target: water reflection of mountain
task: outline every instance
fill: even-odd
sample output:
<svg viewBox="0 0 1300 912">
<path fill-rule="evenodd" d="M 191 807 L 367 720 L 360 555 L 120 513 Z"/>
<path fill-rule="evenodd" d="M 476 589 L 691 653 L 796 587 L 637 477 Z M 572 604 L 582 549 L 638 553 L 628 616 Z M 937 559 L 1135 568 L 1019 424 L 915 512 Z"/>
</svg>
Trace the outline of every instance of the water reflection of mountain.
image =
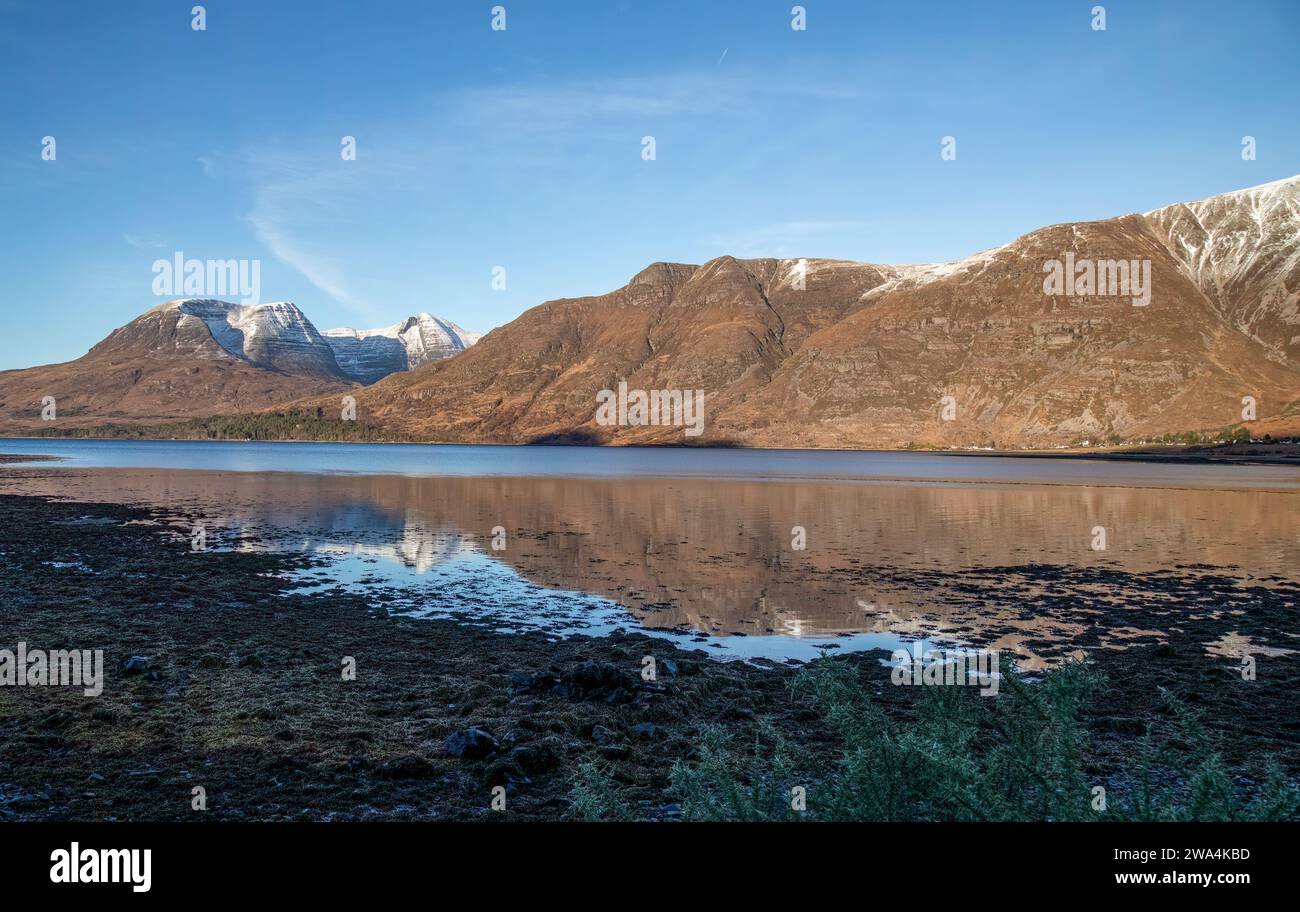
<svg viewBox="0 0 1300 912">
<path fill-rule="evenodd" d="M 340 541 L 330 540 L 309 542 L 308 548 L 322 554 L 364 556 L 388 559 L 422 574 L 464 555 L 478 553 L 481 549 L 475 541 L 454 530 L 430 528 L 418 517 L 408 517 L 396 527 L 397 541 L 393 544 L 370 544 L 356 540 L 354 536 L 344 535 Z"/>
<path fill-rule="evenodd" d="M 760 483 L 739 481 L 359 476 L 230 473 L 162 470 L 53 470 L 32 474 L 22 489 L 81 499 L 154 503 L 323 551 L 371 555 L 424 573 L 475 550 L 503 562 L 537 585 L 603 595 L 633 609 L 651 626 L 686 626 L 717 633 L 822 635 L 841 631 L 967 629 L 1015 609 L 1019 627 L 1048 627 L 1068 637 L 1070 625 L 1021 616 L 1024 604 L 1003 605 L 991 580 L 985 592 L 935 584 L 937 578 L 971 567 L 1018 567 L 1038 563 L 1151 571 L 1195 563 L 1236 568 L 1243 574 L 1293 577 L 1300 558 L 1296 535 L 1300 496 L 1246 491 L 1007 485 Z M 1107 528 L 1108 548 L 1094 552 L 1092 528 Z M 806 528 L 807 550 L 792 549 L 792 527 Z M 489 547 L 494 526 L 507 530 L 504 551 Z"/>
<path fill-rule="evenodd" d="M 454 526 L 433 526 L 417 511 L 388 508 L 372 501 L 313 497 L 306 502 L 243 504 L 233 501 L 212 521 L 232 541 L 247 541 L 249 547 L 261 545 L 269 534 L 283 547 L 285 536 L 291 536 L 298 549 L 327 555 L 371 557 L 391 561 L 419 573 L 425 573 L 462 555 L 479 553 L 481 549 L 475 539 Z"/>
</svg>

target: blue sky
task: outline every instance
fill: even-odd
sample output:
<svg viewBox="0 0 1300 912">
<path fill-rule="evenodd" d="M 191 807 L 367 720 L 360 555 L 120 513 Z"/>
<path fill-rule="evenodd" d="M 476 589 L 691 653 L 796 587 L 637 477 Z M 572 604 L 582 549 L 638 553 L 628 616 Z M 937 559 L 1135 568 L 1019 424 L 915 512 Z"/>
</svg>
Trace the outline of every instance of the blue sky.
<svg viewBox="0 0 1300 912">
<path fill-rule="evenodd" d="M 1106 2 L 1106 31 L 1090 28 L 1092 2 L 943 3 L 806 0 L 807 30 L 790 29 L 792 1 L 506 0 L 507 30 L 490 29 L 492 2 L 210 0 L 205 31 L 191 30 L 191 1 L 0 0 L 0 267 L 4 276 L 0 369 L 69 360 L 154 304 L 152 261 L 173 256 L 261 260 L 261 299 L 297 302 L 319 328 L 381 326 L 424 309 L 481 332 L 547 299 L 609 292 L 656 259 L 699 263 L 721 254 L 839 257 L 878 262 L 928 262 L 965 256 L 1049 223 L 1114 216 L 1274 180 L 1300 173 L 1300 4 L 1294 2 Z M 357 161 L 339 157 L 344 135 L 357 137 Z M 957 160 L 940 159 L 943 136 L 957 138 Z M 1256 137 L 1258 158 L 1241 160 L 1243 135 Z M 506 268 L 506 291 L 491 288 L 493 266 Z M 42 161 L 41 141 L 52 135 L 58 158 Z M 641 159 L 645 135 L 656 138 L 656 160 Z"/>
</svg>

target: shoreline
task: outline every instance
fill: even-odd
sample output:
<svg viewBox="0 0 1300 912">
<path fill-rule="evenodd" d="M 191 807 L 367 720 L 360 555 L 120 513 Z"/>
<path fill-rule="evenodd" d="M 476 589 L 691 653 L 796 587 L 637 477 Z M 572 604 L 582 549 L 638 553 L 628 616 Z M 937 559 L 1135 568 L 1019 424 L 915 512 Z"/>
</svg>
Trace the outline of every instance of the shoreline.
<svg viewBox="0 0 1300 912">
<path fill-rule="evenodd" d="M 0 819 L 311 820 L 489 819 L 490 788 L 505 786 L 513 819 L 550 820 L 590 818 L 596 793 L 639 820 L 674 820 L 697 815 L 700 800 L 681 784 L 709 774 L 709 740 L 719 733 L 734 745 L 786 743 L 798 752 L 801 781 L 832 782 L 845 749 L 832 712 L 794 690 L 804 672 L 786 664 L 725 662 L 635 631 L 555 640 L 541 633 L 499 633 L 464 623 L 391 614 L 381 600 L 339 591 L 299 593 L 282 574 L 315 563 L 303 554 L 190 551 L 181 512 L 3 494 L 0 498 L 0 573 L 13 596 L 0 605 L 0 626 L 8 639 L 49 648 L 103 648 L 107 681 L 102 696 L 90 700 L 63 688 L 0 688 Z M 1232 659 L 1205 656 L 1202 643 L 1224 628 L 1253 632 L 1287 624 L 1295 604 L 1249 589 L 1258 605 L 1246 616 L 1185 625 L 1163 642 L 1136 644 L 1122 651 L 1091 647 L 1089 667 L 1109 678 L 1110 687 L 1081 713 L 1088 782 L 1103 782 L 1118 806 L 1137 786 L 1131 756 L 1149 726 L 1172 758 L 1157 771 L 1173 802 L 1186 800 L 1192 745 L 1164 706 L 1157 684 L 1195 708 L 1239 786 L 1251 795 L 1264 787 L 1263 757 L 1275 757 L 1293 779 L 1300 774 L 1300 733 L 1283 725 L 1300 679 L 1300 655 L 1265 658 L 1256 685 L 1237 681 Z M 929 688 L 893 686 L 877 651 L 815 660 L 803 669 L 837 668 L 902 737 L 927 722 Z M 1005 738 L 980 726 L 974 746 L 981 758 L 995 755 Z M 955 687 L 973 713 L 1015 698 L 1008 687 L 993 705 Z M 956 804 L 928 810 L 925 819 L 966 819 L 966 810 Z M 205 787 L 210 810 L 200 815 L 189 808 L 192 786 Z M 1124 606 L 1113 623 L 1142 625 L 1140 606 Z M 651 683 L 640 675 L 645 655 L 655 656 L 662 673 Z M 1032 803 L 1000 812 L 1016 819 L 1041 819 Z M 356 680 L 340 681 L 340 660 L 355 658 Z M 147 657 L 141 673 L 129 673 L 127 658 Z"/>
<path fill-rule="evenodd" d="M 80 441 L 119 441 L 125 443 L 150 443 L 167 442 L 245 444 L 310 444 L 340 446 L 394 446 L 538 448 L 612 450 L 666 450 L 751 451 L 778 453 L 829 453 L 911 455 L 1072 460 L 1182 464 L 1300 466 L 1300 443 L 1224 443 L 1220 444 L 1138 445 L 1131 447 L 1028 450 L 909 448 L 890 448 L 872 449 L 820 447 L 812 448 L 748 446 L 715 446 L 688 444 L 615 444 L 605 445 L 550 443 L 451 442 L 388 440 L 323 440 L 311 438 L 253 439 L 183 437 L 132 437 L 110 436 L 0 435 L 0 441 L 49 441 L 74 443 Z M 1265 448 L 1279 452 L 1248 452 Z"/>
<path fill-rule="evenodd" d="M 0 467 L 20 472 L 61 469 L 71 472 L 173 472 L 227 474 L 250 476 L 285 476 L 364 477 L 410 479 L 433 478 L 478 478 L 486 480 L 546 479 L 604 481 L 704 481 L 725 483 L 806 486 L 831 485 L 889 485 L 926 487 L 1033 488 L 1091 488 L 1112 490 L 1237 491 L 1292 496 L 1300 495 L 1300 487 L 1264 483 L 1244 486 L 1227 483 L 1190 485 L 1167 482 L 1138 483 L 1132 479 L 1111 480 L 1107 479 L 1080 480 L 959 477 L 938 478 L 886 475 L 862 476 L 838 475 L 756 475 L 709 473 L 694 474 L 679 472 L 623 474 L 576 473 L 520 474 L 491 473 L 463 474 L 415 473 L 389 471 L 273 469 L 210 468 L 206 467 L 60 465 L 69 462 L 72 457 L 56 456 L 33 458 L 38 464 L 24 465 L 28 458 L 20 454 L 0 454 Z M 1258 465 L 1257 468 L 1277 468 L 1273 465 Z"/>
</svg>

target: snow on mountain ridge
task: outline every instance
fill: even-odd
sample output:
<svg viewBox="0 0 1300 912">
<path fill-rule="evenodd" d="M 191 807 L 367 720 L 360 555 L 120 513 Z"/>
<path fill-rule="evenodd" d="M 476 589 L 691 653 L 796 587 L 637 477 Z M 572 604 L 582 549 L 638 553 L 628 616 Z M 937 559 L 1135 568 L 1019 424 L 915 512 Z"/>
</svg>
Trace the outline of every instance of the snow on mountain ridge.
<svg viewBox="0 0 1300 912">
<path fill-rule="evenodd" d="M 332 349 L 308 318 L 291 302 L 283 301 L 249 305 L 234 304 L 214 299 L 189 298 L 166 302 L 162 307 L 177 309 L 185 317 L 201 320 L 217 343 L 233 356 L 260 367 L 292 373 L 340 377 L 342 373 Z"/>
<path fill-rule="evenodd" d="M 1278 360 L 1297 359 L 1300 340 L 1300 174 L 1244 189 L 1135 214 L 1148 223 L 1175 258 L 1181 271 L 1204 293 L 1231 324 L 1267 346 Z M 961 272 L 978 272 L 994 261 L 997 255 L 1020 242 L 1024 238 L 947 263 L 877 265 L 887 281 L 861 294 L 864 300 L 953 276 Z M 1071 228 L 1078 236 L 1078 225 Z"/>
<path fill-rule="evenodd" d="M 422 312 L 390 326 L 365 330 L 344 327 L 327 330 L 322 335 L 333 350 L 342 370 L 351 378 L 366 384 L 372 383 L 394 372 L 412 369 L 428 362 L 447 358 L 473 345 L 482 336 L 463 329 L 450 321 Z"/>
<path fill-rule="evenodd" d="M 1300 174 L 1258 185 L 1194 200 L 1176 203 L 1148 211 L 1141 214 L 1150 217 L 1175 207 L 1203 208 L 1218 201 L 1249 199 L 1254 203 L 1264 199 L 1295 198 L 1300 192 Z"/>
<path fill-rule="evenodd" d="M 176 313 L 180 326 L 192 326 L 190 331 L 209 336 L 227 355 L 260 367 L 283 372 L 332 377 L 370 384 L 393 372 L 408 370 L 428 362 L 446 358 L 474 344 L 481 336 L 424 311 L 385 328 L 358 330 L 346 327 L 320 332 L 297 306 L 287 301 L 245 305 L 209 298 L 181 298 L 164 302 L 151 310 L 150 314 Z"/>
<path fill-rule="evenodd" d="M 1273 360 L 1300 362 L 1300 175 L 1195 201 L 1179 203 L 1144 213 L 1143 217 L 1177 261 L 1180 271 L 1194 283 L 1226 321 L 1267 347 Z"/>
</svg>

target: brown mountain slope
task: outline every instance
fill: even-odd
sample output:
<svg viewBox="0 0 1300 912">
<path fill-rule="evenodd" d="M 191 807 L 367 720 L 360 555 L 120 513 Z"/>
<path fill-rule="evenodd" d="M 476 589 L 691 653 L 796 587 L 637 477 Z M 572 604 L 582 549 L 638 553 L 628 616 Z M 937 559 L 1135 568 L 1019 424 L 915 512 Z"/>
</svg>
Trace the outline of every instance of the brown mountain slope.
<svg viewBox="0 0 1300 912">
<path fill-rule="evenodd" d="M 1296 242 L 1300 223 L 1300 180 L 1293 178 L 1195 202 L 1175 204 L 1146 214 L 1145 219 L 1170 250 L 1180 267 L 1226 320 L 1270 349 L 1270 357 L 1294 367 L 1300 366 L 1300 243 Z"/>
<path fill-rule="evenodd" d="M 79 359 L 59 364 L 0 372 L 0 432 L 18 434 L 54 427 L 69 428 L 171 420 L 255 412 L 299 397 L 348 389 L 352 385 L 340 378 L 267 369 L 234 357 L 216 341 L 203 321 L 178 309 L 171 301 L 119 328 Z M 42 421 L 42 403 L 47 396 L 55 399 L 57 423 Z"/>
<path fill-rule="evenodd" d="M 1274 416 L 1300 396 L 1300 373 L 1270 358 L 1270 350 L 1233 327 L 1184 274 L 1142 217 L 1129 216 L 1111 221 L 1045 228 L 958 269 L 907 277 L 874 290 L 850 317 L 812 336 L 765 389 L 738 408 L 716 415 L 715 431 L 767 445 L 804 438 L 819 445 L 851 446 L 913 443 L 974 446 L 1048 446 L 1111 438 L 1142 439 L 1186 430 L 1219 428 L 1240 423 L 1243 395 L 1255 397 L 1261 418 Z M 1043 261 L 1063 257 L 1068 250 L 1078 259 L 1126 258 L 1152 261 L 1152 302 L 1139 308 L 1123 297 L 1049 297 L 1043 294 Z M 940 401 L 952 395 L 956 406 L 955 420 L 942 421 Z"/>
<path fill-rule="evenodd" d="M 56 399 L 61 429 L 151 423 L 306 406 L 337 416 L 342 392 L 356 395 L 361 421 L 392 437 L 471 442 L 701 443 L 804 447 L 988 446 L 1051 447 L 1086 441 L 1136 441 L 1194 430 L 1211 432 L 1242 424 L 1244 398 L 1256 401 L 1255 434 L 1300 434 L 1300 177 L 1105 221 L 1051 226 L 959 262 L 898 267 L 843 261 L 716 258 L 702 265 L 656 263 L 607 295 L 552 301 L 530 310 L 454 358 L 388 377 L 363 390 L 349 384 L 326 338 L 288 301 L 246 307 L 188 298 L 160 305 L 113 333 L 80 360 L 0 375 L 0 434 L 51 428 L 39 419 L 45 396 Z M 702 391 L 706 401 L 700 437 L 679 426 L 598 423 L 599 395 L 622 384 L 632 391 Z M 1045 286 L 1046 266 L 1104 261 L 1132 262 L 1136 276 L 1149 269 L 1149 286 L 1070 294 Z"/>
<path fill-rule="evenodd" d="M 770 384 L 777 370 L 815 330 L 832 323 L 858 302 L 862 294 L 893 275 L 886 266 L 811 260 L 806 291 L 792 290 L 790 262 L 722 257 L 702 266 L 654 263 L 623 288 L 603 296 L 552 301 L 528 311 L 456 357 L 405 374 L 400 383 L 393 376 L 356 393 L 364 417 L 393 430 L 444 440 L 523 442 L 565 435 L 608 437 L 594 422 L 595 393 L 625 380 L 633 387 L 660 388 L 672 377 L 674 386 L 707 390 L 710 409 L 725 407 Z M 664 429 L 662 439 L 681 437 L 681 429 Z M 334 399 L 305 403 L 310 406 L 334 404 Z"/>
<path fill-rule="evenodd" d="M 907 445 L 1043 447 L 1217 429 L 1242 423 L 1243 396 L 1257 401 L 1259 433 L 1300 432 L 1300 361 L 1296 361 L 1300 178 L 1189 204 L 1097 222 L 1051 226 L 959 263 L 898 267 L 810 259 L 804 289 L 796 288 L 797 261 L 716 259 L 700 266 L 655 263 L 610 295 L 543 303 L 453 359 L 389 378 L 357 393 L 359 414 L 389 431 L 446 441 L 523 442 L 560 438 L 617 443 L 690 442 L 802 447 L 893 447 Z M 597 393 L 624 380 L 632 390 L 705 390 L 705 433 L 691 442 L 681 427 L 603 426 L 596 422 Z M 1074 259 L 1150 262 L 1150 303 L 1135 307 L 1132 294 L 1070 296 L 1045 294 L 1044 263 Z M 952 420 L 942 420 L 947 395 L 956 409 Z"/>
</svg>

